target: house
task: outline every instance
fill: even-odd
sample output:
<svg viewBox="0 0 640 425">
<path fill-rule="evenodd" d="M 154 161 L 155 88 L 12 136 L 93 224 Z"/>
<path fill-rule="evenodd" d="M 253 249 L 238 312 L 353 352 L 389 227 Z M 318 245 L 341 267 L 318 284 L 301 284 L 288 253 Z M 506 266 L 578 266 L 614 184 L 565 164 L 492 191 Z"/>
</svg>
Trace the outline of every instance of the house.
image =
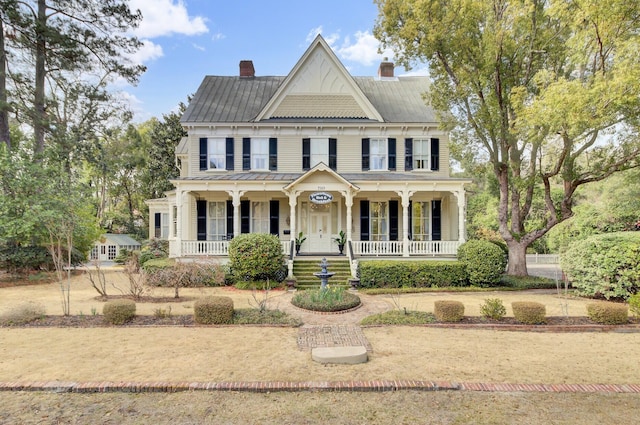
<svg viewBox="0 0 640 425">
<path fill-rule="evenodd" d="M 465 236 L 465 186 L 470 180 L 449 177 L 448 134 L 440 128 L 433 109 L 425 104 L 423 94 L 430 89 L 427 77 L 395 77 L 393 62 L 382 61 L 378 77 L 352 77 L 322 37 L 318 35 L 287 76 L 257 76 L 252 61 L 242 60 L 238 76 L 206 76 L 180 120 L 188 134 L 175 149 L 181 175 L 172 182 L 176 188 L 164 198 L 147 201 L 150 212 L 150 235 L 169 239 L 171 257 L 226 256 L 229 240 L 242 233 L 265 232 L 277 235 L 282 242 L 284 252 L 292 259 L 296 257 L 293 240 L 301 233 L 306 237 L 298 255 L 328 255 L 340 253 L 335 239 L 342 230 L 348 239 L 346 254 L 350 259 L 375 256 L 410 257 L 454 257 Z"/>
<path fill-rule="evenodd" d="M 109 233 L 101 236 L 99 240 L 95 242 L 90 254 L 90 260 L 109 261 L 114 260 L 119 254 L 122 249 L 125 249 L 129 251 L 137 250 L 141 250 L 141 244 L 130 236 L 123 234 L 113 234 Z"/>
</svg>

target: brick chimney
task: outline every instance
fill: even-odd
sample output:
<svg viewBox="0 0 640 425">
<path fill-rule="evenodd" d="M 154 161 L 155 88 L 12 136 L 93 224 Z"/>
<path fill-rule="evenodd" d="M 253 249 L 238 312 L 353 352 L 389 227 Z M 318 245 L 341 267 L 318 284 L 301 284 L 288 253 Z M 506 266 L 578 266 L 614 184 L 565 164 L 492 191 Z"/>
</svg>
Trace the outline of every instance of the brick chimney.
<svg viewBox="0 0 640 425">
<path fill-rule="evenodd" d="M 384 58 L 382 62 L 380 64 L 378 72 L 378 76 L 382 78 L 387 77 L 394 77 L 394 63 L 388 61 L 388 58 Z"/>
<path fill-rule="evenodd" d="M 253 63 L 251 60 L 241 60 L 239 65 L 240 71 L 240 77 L 255 77 L 255 71 Z"/>
</svg>

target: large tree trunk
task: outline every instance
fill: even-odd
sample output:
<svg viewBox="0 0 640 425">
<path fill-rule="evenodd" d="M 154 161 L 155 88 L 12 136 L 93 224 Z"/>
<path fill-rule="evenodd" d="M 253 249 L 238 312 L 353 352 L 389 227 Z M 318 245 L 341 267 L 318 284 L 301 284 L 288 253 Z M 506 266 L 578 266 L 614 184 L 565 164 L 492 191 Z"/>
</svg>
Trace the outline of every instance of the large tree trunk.
<svg viewBox="0 0 640 425">
<path fill-rule="evenodd" d="M 10 107 L 8 102 L 6 86 L 6 74 L 7 64 L 4 33 L 4 28 L 2 20 L 0 18 L 0 143 L 5 143 L 10 151 L 11 145 L 9 123 L 9 115 Z"/>
<path fill-rule="evenodd" d="M 509 250 L 508 261 L 507 274 L 513 276 L 528 276 L 526 254 L 528 244 L 514 240 L 511 241 L 507 243 Z"/>
<path fill-rule="evenodd" d="M 35 83 L 34 108 L 33 125 L 35 141 L 35 152 L 40 153 L 44 151 L 44 138 L 46 118 L 45 99 L 45 77 L 46 69 L 45 65 L 46 51 L 46 27 L 47 23 L 46 12 L 46 0 L 38 0 L 38 15 L 36 24 Z"/>
</svg>

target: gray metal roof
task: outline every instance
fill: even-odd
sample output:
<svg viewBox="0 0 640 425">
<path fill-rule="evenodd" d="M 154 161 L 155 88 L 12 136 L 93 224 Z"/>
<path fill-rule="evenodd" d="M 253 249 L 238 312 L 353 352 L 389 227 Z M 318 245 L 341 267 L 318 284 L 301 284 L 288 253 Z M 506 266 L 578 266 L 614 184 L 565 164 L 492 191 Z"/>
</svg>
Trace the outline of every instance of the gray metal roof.
<svg viewBox="0 0 640 425">
<path fill-rule="evenodd" d="M 245 123 L 254 122 L 256 117 L 275 93 L 286 77 L 282 76 L 251 77 L 225 76 L 206 76 L 197 91 L 181 119 L 181 123 Z M 387 123 L 431 123 L 436 122 L 435 112 L 431 107 L 426 105 L 422 96 L 429 88 L 428 77 L 399 77 L 391 79 L 379 79 L 371 77 L 353 77 L 355 82 Z M 277 122 L 286 122 L 286 119 L 278 119 Z M 324 122 L 331 122 L 331 119 L 323 119 Z M 344 122 L 344 118 L 334 120 Z"/>
<path fill-rule="evenodd" d="M 191 181 L 273 181 L 292 182 L 301 177 L 304 173 L 266 173 L 248 172 L 246 173 L 224 174 L 196 177 L 187 177 L 174 180 Z M 432 176 L 427 174 L 411 173 L 402 173 L 388 172 L 386 173 L 351 173 L 339 174 L 345 179 L 351 182 L 355 183 L 359 181 L 422 181 L 454 181 L 458 180 L 463 181 L 468 181 L 468 179 L 462 179 L 439 176 Z"/>
<path fill-rule="evenodd" d="M 109 241 L 113 242 L 119 246 L 141 246 L 140 242 L 137 241 L 128 235 L 124 234 L 112 234 L 108 233 L 103 235 L 102 237 Z"/>
</svg>

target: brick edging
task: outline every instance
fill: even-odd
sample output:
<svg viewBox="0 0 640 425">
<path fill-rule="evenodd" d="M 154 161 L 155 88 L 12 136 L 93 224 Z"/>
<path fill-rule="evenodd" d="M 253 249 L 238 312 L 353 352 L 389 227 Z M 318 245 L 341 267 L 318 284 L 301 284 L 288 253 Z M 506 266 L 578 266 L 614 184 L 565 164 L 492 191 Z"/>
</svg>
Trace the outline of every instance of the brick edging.
<svg viewBox="0 0 640 425">
<path fill-rule="evenodd" d="M 276 381 L 206 382 L 143 382 L 127 381 L 113 382 L 109 381 L 95 382 L 45 381 L 18 381 L 0 382 L 0 392 L 7 391 L 15 392 L 22 391 L 31 391 L 81 393 L 111 393 L 115 392 L 130 393 L 169 393 L 189 391 L 230 391 L 260 393 L 275 392 L 327 391 L 346 392 L 381 392 L 406 390 L 423 391 L 464 391 L 487 392 L 540 392 L 563 393 L 623 393 L 640 394 L 640 384 L 529 384 L 507 383 L 484 383 L 441 381 L 402 380 L 371 380 L 367 381 L 312 381 L 298 382 Z"/>
</svg>

